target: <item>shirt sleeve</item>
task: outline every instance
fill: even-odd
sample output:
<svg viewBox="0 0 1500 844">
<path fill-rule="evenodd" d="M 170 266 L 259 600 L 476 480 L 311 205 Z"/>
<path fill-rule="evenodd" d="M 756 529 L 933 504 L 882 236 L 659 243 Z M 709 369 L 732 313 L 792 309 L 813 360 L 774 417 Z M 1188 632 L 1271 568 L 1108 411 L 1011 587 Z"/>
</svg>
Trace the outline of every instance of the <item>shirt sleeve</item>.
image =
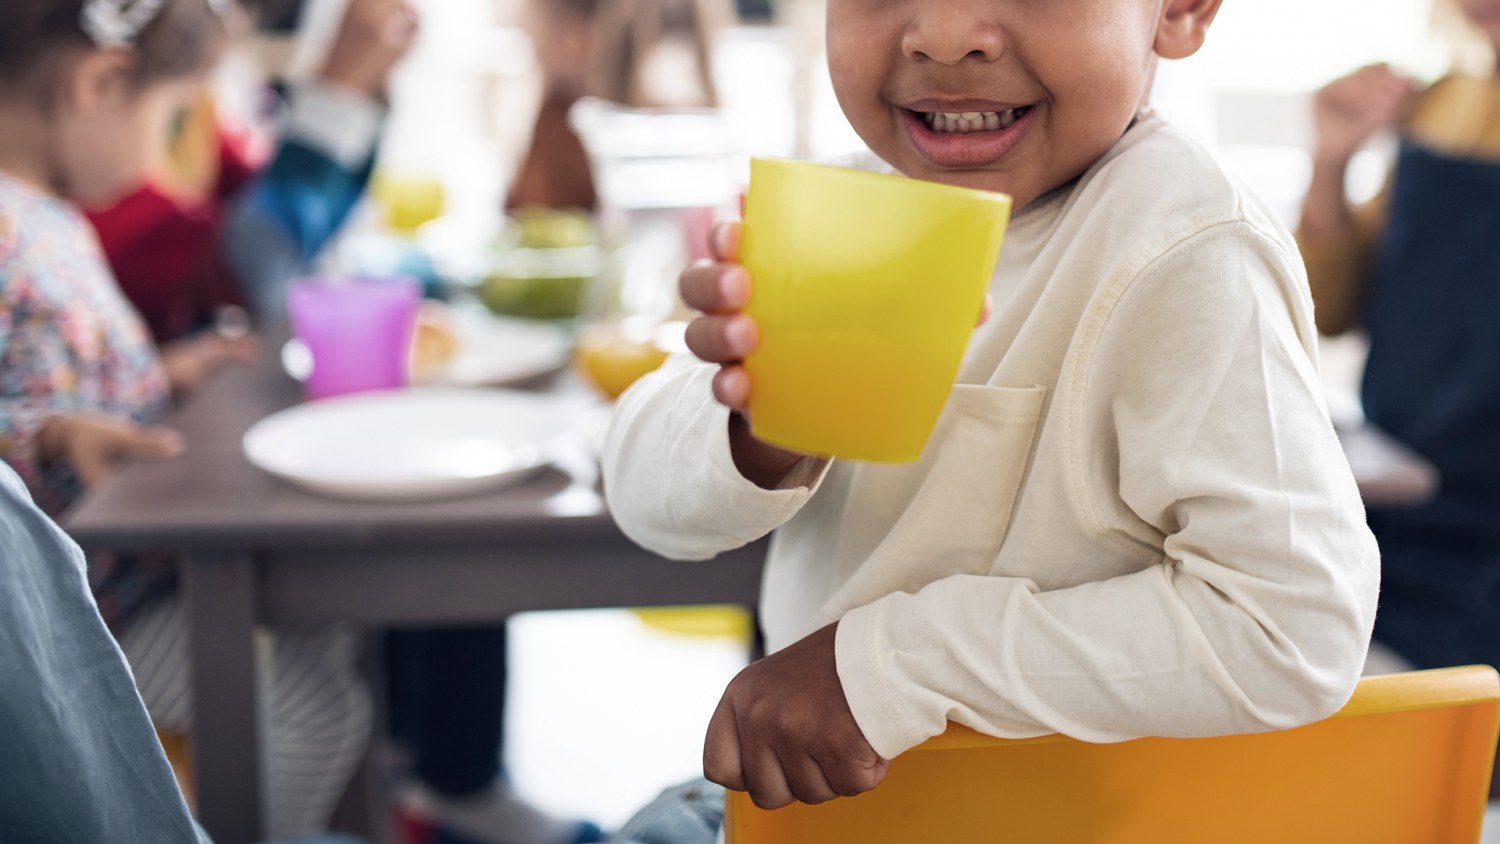
<svg viewBox="0 0 1500 844">
<path fill-rule="evenodd" d="M 743 477 L 735 466 L 728 443 L 729 410 L 712 398 L 711 383 L 717 367 L 680 357 L 635 384 L 620 398 L 607 435 L 603 466 L 606 501 L 614 518 L 628 536 L 643 547 L 672 559 L 703 560 L 759 539 L 790 520 L 810 498 L 826 472 L 826 461 L 806 461 L 793 471 L 783 489 L 765 490 Z"/>
<path fill-rule="evenodd" d="M 293 92 L 287 123 L 272 162 L 229 208 L 222 237 L 222 253 L 248 302 L 261 314 L 281 312 L 286 281 L 305 269 L 343 225 L 364 194 L 372 173 L 376 143 L 385 112 L 374 100 L 330 86 L 310 83 Z"/>
<path fill-rule="evenodd" d="M 1380 563 L 1351 474 L 1327 417 L 1311 352 L 1314 336 L 1295 258 L 1254 236 L 1211 230 L 1149 267 L 1117 301 L 1080 368 L 1085 387 L 1069 395 L 1068 440 L 1080 461 L 1069 491 L 1081 518 L 1104 540 L 1143 559 L 1139 572 L 1046 592 L 1027 579 L 955 575 L 912 594 L 896 593 L 844 615 L 837 634 L 838 671 L 856 719 L 877 751 L 889 758 L 942 731 L 950 718 L 987 734 L 1019 738 L 1053 731 L 1100 743 L 1144 736 L 1205 736 L 1286 728 L 1326 717 L 1346 701 L 1358 680 L 1373 621 Z M 1038 564 L 1066 567 L 1088 562 L 1051 558 L 1038 548 Z"/>
<path fill-rule="evenodd" d="M 313 80 L 301 84 L 292 92 L 283 139 L 296 142 L 324 155 L 344 170 L 355 171 L 360 170 L 374 154 L 385 115 L 385 108 L 379 101 L 350 89 Z"/>
</svg>

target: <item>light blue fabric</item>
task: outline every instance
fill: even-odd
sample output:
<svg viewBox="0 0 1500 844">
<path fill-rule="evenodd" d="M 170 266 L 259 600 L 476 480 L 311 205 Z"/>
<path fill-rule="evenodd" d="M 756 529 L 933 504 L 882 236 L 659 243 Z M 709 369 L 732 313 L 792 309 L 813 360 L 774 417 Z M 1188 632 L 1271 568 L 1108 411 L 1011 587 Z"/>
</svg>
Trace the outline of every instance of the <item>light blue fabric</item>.
<svg viewBox="0 0 1500 844">
<path fill-rule="evenodd" d="M 139 696 L 124 657 L 103 622 L 86 585 L 83 552 L 31 502 L 23 483 L 8 466 L 0 463 L 0 841 L 4 844 L 197 844 L 209 840 L 193 822 Z"/>
<path fill-rule="evenodd" d="M 634 815 L 610 840 L 611 844 L 714 844 L 723 825 L 725 792 L 721 786 L 700 778 L 665 790 L 649 804 Z"/>
</svg>

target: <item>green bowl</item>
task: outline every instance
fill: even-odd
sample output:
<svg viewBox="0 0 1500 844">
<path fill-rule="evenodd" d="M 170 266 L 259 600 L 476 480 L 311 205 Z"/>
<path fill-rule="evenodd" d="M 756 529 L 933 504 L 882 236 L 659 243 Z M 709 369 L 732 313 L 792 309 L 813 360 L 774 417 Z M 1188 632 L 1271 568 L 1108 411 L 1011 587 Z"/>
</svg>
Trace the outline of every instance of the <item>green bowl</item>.
<svg viewBox="0 0 1500 844">
<path fill-rule="evenodd" d="M 569 319 L 578 315 L 587 286 L 602 270 L 602 254 L 598 248 L 591 246 L 552 248 L 517 247 L 499 247 L 493 251 L 489 272 L 474 288 L 475 297 L 496 314 L 541 319 Z"/>
</svg>

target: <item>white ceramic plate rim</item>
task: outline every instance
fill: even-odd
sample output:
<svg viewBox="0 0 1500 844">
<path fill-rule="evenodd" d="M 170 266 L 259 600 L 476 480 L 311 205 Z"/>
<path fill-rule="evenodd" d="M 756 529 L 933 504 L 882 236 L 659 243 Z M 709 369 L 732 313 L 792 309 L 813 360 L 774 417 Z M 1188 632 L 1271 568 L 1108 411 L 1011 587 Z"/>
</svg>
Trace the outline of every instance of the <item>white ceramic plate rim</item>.
<svg viewBox="0 0 1500 844">
<path fill-rule="evenodd" d="M 251 463 L 267 473 L 312 490 L 341 497 L 374 500 L 425 498 L 463 495 L 516 482 L 550 462 L 574 412 L 567 402 L 556 397 L 505 390 L 478 390 L 429 387 L 345 396 L 299 405 L 268 416 L 251 427 L 242 438 L 242 450 Z M 515 430 L 492 437 L 456 434 L 492 462 L 478 470 L 429 473 L 360 474 L 303 465 L 301 455 L 282 447 L 278 440 L 297 428 L 333 425 L 342 415 L 357 418 L 362 414 L 421 414 L 425 407 L 435 420 L 446 421 L 445 414 L 468 413 L 529 414 L 525 422 L 537 431 L 530 435 Z M 427 440 L 441 443 L 441 435 Z"/>
</svg>

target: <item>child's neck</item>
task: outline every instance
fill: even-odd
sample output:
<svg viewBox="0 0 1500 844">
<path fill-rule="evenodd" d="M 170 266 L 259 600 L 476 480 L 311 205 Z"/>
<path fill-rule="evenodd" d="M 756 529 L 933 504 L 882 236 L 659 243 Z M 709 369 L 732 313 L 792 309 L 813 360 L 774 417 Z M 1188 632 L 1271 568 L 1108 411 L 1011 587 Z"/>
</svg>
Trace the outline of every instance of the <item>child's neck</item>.
<svg viewBox="0 0 1500 844">
<path fill-rule="evenodd" d="M 52 144 L 53 139 L 48 120 L 33 108 L 0 99 L 0 170 L 9 176 L 46 192 L 58 195 L 63 194 L 53 165 Z"/>
</svg>

